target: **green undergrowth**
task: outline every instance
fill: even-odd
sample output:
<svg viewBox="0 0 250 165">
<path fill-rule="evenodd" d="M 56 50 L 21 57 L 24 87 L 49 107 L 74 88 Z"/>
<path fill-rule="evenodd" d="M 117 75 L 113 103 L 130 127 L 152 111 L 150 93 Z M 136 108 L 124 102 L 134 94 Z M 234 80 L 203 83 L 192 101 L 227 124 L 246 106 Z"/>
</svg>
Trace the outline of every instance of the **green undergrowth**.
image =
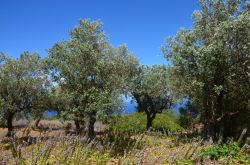
<svg viewBox="0 0 250 165">
<path fill-rule="evenodd" d="M 18 138 L 10 139 L 8 142 L 0 144 L 0 151 L 5 154 L 0 155 L 0 163 L 5 162 L 5 164 L 21 164 L 19 165 L 34 164 L 44 165 L 53 164 L 70 164 L 89 165 L 134 164 L 178 164 L 182 165 L 203 164 L 249 164 L 249 149 L 236 142 L 225 144 L 214 144 L 210 146 L 204 145 L 200 139 L 193 139 L 192 142 L 177 142 L 175 136 L 159 136 L 143 134 L 132 134 L 125 132 L 108 132 L 105 135 L 96 137 L 96 139 L 89 143 L 86 143 L 84 136 L 60 136 L 44 138 L 39 137 L 29 145 L 29 141 L 22 141 Z"/>
<path fill-rule="evenodd" d="M 146 115 L 143 113 L 135 113 L 131 114 L 116 116 L 113 123 L 111 123 L 110 128 L 117 131 L 124 132 L 132 131 L 133 132 L 142 132 L 146 131 Z M 176 116 L 175 116 L 169 112 L 164 112 L 166 113 L 158 114 L 157 114 L 155 120 L 154 118 L 152 130 L 157 131 L 161 131 L 162 133 L 175 132 L 182 131 L 184 130 L 178 123 Z"/>
<path fill-rule="evenodd" d="M 231 158 L 231 162 L 232 161 L 237 160 L 237 162 L 245 164 L 249 164 L 250 162 L 250 154 L 249 149 L 247 149 L 243 146 L 239 145 L 241 144 L 237 142 L 229 142 L 231 143 L 217 144 L 213 145 L 201 151 L 200 156 L 202 159 L 207 158 L 209 158 L 213 160 L 226 160 L 230 161 L 228 158 Z"/>
</svg>

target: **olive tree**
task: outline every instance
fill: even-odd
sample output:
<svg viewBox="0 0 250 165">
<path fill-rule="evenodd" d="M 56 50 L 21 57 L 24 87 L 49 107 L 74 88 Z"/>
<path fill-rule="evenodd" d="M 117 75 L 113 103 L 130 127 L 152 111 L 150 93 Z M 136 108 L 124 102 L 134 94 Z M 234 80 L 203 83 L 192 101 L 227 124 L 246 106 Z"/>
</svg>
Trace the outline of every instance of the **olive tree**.
<svg viewBox="0 0 250 165">
<path fill-rule="evenodd" d="M 98 116 L 108 115 L 116 110 L 119 110 L 123 107 L 121 94 L 127 89 L 126 83 L 130 73 L 130 69 L 133 65 L 137 64 L 137 60 L 130 54 L 126 46 L 121 46 L 116 49 L 110 45 L 99 21 L 92 21 L 84 19 L 80 21 L 79 25 L 72 29 L 70 33 L 71 37 L 68 41 L 57 43 L 51 48 L 49 52 L 50 56 L 49 60 L 53 78 L 60 86 L 64 94 L 68 99 L 70 103 L 66 110 L 64 111 L 67 115 L 72 117 L 76 122 L 81 121 L 86 117 L 88 120 L 88 125 L 87 134 L 90 140 L 94 138 L 94 124 Z"/>
<path fill-rule="evenodd" d="M 237 136 L 241 128 L 249 126 L 249 121 L 250 111 L 249 107 L 250 89 L 250 60 L 250 14 L 249 5 L 246 1 L 236 0 L 200 0 L 201 10 L 193 12 L 194 26 L 190 29 L 183 29 L 179 31 L 175 37 L 167 38 L 167 44 L 163 49 L 165 56 L 172 65 L 172 76 L 175 80 L 176 90 L 184 97 L 190 97 L 198 103 L 202 107 L 200 111 L 202 120 L 205 126 L 204 132 L 206 138 L 210 139 L 220 134 L 225 137 L 230 136 Z"/>
<path fill-rule="evenodd" d="M 136 100 L 137 104 L 137 111 L 140 112 L 145 112 L 147 117 L 147 121 L 146 128 L 149 129 L 152 127 L 153 121 L 155 118 L 157 113 L 162 113 L 162 111 L 170 108 L 173 102 L 173 99 L 171 95 L 171 90 L 168 83 L 169 79 L 168 72 L 168 68 L 162 65 L 153 65 L 152 67 L 146 66 L 141 66 L 137 68 L 136 74 L 134 74 L 134 76 L 132 80 L 133 84 L 134 84 L 131 89 L 131 93 L 134 99 Z"/>
<path fill-rule="evenodd" d="M 1 102 L 0 111 L 0 115 L 6 122 L 8 130 L 8 136 L 10 136 L 13 129 L 12 121 L 15 115 L 20 114 L 35 114 L 46 109 L 46 105 L 47 93 L 49 82 L 45 73 L 42 68 L 43 63 L 41 59 L 37 53 L 31 54 L 25 51 L 19 58 L 15 59 L 10 58 L 3 54 L 1 54 L 0 73 L 0 98 Z"/>
</svg>

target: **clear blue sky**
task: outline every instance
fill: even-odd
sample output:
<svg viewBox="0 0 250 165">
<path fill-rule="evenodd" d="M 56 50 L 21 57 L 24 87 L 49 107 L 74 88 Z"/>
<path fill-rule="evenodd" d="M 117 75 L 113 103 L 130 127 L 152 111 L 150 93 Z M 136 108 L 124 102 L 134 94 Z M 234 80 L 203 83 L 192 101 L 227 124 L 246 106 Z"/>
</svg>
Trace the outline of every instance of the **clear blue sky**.
<svg viewBox="0 0 250 165">
<path fill-rule="evenodd" d="M 166 36 L 173 36 L 181 27 L 190 28 L 192 25 L 192 14 L 194 10 L 199 9 L 198 0 L 0 0 L 0 51 L 17 58 L 23 51 L 39 52 L 43 57 L 47 54 L 46 49 L 49 49 L 55 42 L 69 39 L 69 30 L 75 26 L 81 18 L 89 18 L 93 20 L 99 19 L 103 22 L 105 31 L 108 35 L 110 42 L 116 47 L 121 44 L 125 43 L 129 48 L 140 60 L 142 64 L 161 64 L 166 62 L 161 52 L 160 47 L 164 44 Z"/>
</svg>

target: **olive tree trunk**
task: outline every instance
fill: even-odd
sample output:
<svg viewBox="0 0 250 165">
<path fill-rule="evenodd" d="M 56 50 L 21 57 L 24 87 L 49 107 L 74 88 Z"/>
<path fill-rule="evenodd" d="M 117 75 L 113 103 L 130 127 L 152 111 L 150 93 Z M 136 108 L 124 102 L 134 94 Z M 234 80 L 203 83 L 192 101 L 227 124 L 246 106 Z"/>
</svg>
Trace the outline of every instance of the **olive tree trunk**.
<svg viewBox="0 0 250 165">
<path fill-rule="evenodd" d="M 146 113 L 147 115 L 147 120 L 146 129 L 149 130 L 150 130 L 151 127 L 152 129 L 153 121 L 155 119 L 156 115 L 156 113 L 148 113 L 150 112 Z"/>
<path fill-rule="evenodd" d="M 7 125 L 8 131 L 7 136 L 10 137 L 13 135 L 13 126 L 12 122 L 14 117 L 14 113 L 9 113 L 9 115 L 7 117 Z"/>
<path fill-rule="evenodd" d="M 94 125 L 96 121 L 96 116 L 94 115 L 90 115 L 89 117 L 89 121 L 88 125 L 87 132 L 88 141 L 92 141 L 95 137 Z"/>
<path fill-rule="evenodd" d="M 74 123 L 75 123 L 76 133 L 78 136 L 80 133 L 80 128 L 81 130 L 80 125 L 80 124 L 79 120 L 75 120 Z"/>
<path fill-rule="evenodd" d="M 39 124 L 41 120 L 41 118 L 37 118 L 39 119 L 36 119 L 34 124 L 34 128 L 38 128 Z"/>
</svg>

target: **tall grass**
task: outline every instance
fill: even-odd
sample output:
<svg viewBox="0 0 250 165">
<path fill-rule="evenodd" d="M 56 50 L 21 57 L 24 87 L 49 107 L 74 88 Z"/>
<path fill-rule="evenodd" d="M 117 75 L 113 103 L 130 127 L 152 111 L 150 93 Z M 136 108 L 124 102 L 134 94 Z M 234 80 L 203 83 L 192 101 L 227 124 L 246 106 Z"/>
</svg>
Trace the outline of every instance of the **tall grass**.
<svg viewBox="0 0 250 165">
<path fill-rule="evenodd" d="M 39 137 L 35 139 L 27 138 L 20 141 L 20 138 L 16 137 L 12 138 L 9 138 L 7 143 L 10 154 L 7 156 L 0 156 L 0 161 L 5 162 L 8 164 L 18 163 L 19 164 L 37 164 L 41 165 L 54 164 L 105 164 L 111 161 L 122 161 L 122 157 L 127 154 L 133 151 L 142 147 L 143 141 L 143 135 L 133 136 L 129 134 L 121 134 L 117 132 L 109 132 L 101 137 L 97 137 L 89 143 L 87 143 L 87 139 L 83 136 L 66 136 L 62 135 L 57 137 L 49 137 L 45 138 Z"/>
<path fill-rule="evenodd" d="M 209 164 L 225 164 L 229 158 L 230 162 L 237 163 L 246 164 L 250 162 L 249 148 L 236 148 L 235 153 L 236 154 L 223 154 L 230 150 L 232 150 L 230 144 L 225 144 L 222 148 L 220 145 L 216 145 L 207 146 L 203 144 L 201 138 L 189 138 L 176 135 L 170 136 L 163 134 L 160 135 L 156 132 L 146 132 L 142 130 L 136 130 L 130 129 L 133 125 L 127 125 L 127 128 L 123 125 L 117 129 L 110 128 L 98 134 L 94 140 L 89 143 L 87 138 L 83 135 L 79 136 L 72 134 L 67 135 L 61 130 L 55 130 L 51 128 L 34 137 L 29 134 L 19 134 L 17 132 L 13 138 L 5 138 L 0 141 L 0 164 L 37 165 L 46 165 L 50 164 L 63 165 L 68 165 L 72 164 L 77 165 L 94 165 L 117 164 L 146 164 L 193 164 L 205 162 L 209 162 Z M 122 118 L 116 123 L 116 127 L 121 120 L 125 124 L 124 119 L 132 120 L 141 121 L 144 116 L 136 114 L 131 116 Z M 212 160 L 214 152 L 218 153 L 218 159 Z M 59 125 L 53 126 L 53 127 L 62 129 L 64 126 Z M 45 122 L 43 123 L 47 124 L 50 122 Z M 221 149 L 225 149 L 222 153 Z"/>
</svg>

